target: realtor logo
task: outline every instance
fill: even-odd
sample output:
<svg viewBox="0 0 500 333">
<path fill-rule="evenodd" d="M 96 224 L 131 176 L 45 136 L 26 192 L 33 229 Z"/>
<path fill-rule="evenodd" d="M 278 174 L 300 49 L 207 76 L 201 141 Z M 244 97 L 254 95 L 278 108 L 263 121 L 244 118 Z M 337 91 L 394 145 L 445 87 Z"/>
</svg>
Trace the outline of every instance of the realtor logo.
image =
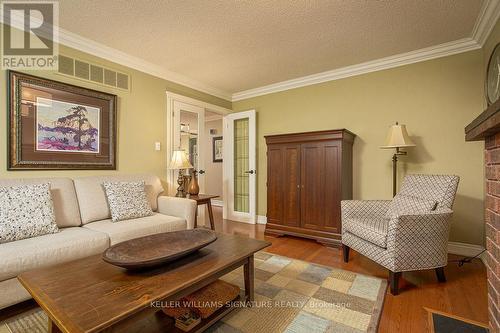
<svg viewBox="0 0 500 333">
<path fill-rule="evenodd" d="M 1 51 L 1 69 L 48 70 L 58 70 L 58 65 L 57 57 L 58 55 L 58 2 L 54 1 L 45 1 L 15 2 L 7 1 L 1 3 L 2 34 Z"/>
</svg>

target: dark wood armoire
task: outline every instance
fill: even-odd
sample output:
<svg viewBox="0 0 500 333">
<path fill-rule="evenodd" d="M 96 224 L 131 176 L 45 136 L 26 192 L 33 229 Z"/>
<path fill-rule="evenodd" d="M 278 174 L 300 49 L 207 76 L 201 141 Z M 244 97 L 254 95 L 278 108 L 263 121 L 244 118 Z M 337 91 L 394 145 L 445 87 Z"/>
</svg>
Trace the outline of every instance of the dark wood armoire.
<svg viewBox="0 0 500 333">
<path fill-rule="evenodd" d="M 341 234 L 341 216 L 340 201 L 346 199 L 352 199 L 352 147 L 355 135 L 347 129 L 274 135 L 265 136 L 267 147 L 267 215 L 266 234 L 275 236 L 290 235 L 310 238 L 330 246 L 340 246 Z"/>
</svg>

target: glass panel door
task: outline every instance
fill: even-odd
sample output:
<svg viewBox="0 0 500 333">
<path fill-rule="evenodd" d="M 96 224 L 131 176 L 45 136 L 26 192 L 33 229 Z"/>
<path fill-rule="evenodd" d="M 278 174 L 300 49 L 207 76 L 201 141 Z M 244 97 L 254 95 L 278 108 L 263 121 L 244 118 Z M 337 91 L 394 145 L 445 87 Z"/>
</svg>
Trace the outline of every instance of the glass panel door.
<svg viewBox="0 0 500 333">
<path fill-rule="evenodd" d="M 224 196 L 225 200 L 224 211 L 224 218 L 243 222 L 256 223 L 256 134 L 255 111 L 250 111 L 240 112 L 231 114 L 224 117 L 224 163 Z"/>
<path fill-rule="evenodd" d="M 249 211 L 249 172 L 250 168 L 249 163 L 249 139 L 248 135 L 249 119 L 245 118 L 234 120 L 234 211 L 248 213 Z"/>
</svg>

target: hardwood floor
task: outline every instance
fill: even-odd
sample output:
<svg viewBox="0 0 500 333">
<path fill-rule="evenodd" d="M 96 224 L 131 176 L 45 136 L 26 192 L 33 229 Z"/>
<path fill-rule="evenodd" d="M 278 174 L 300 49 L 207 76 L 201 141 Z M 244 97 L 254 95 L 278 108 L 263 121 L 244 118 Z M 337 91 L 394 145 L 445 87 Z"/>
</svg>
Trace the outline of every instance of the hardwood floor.
<svg viewBox="0 0 500 333">
<path fill-rule="evenodd" d="M 399 333 L 428 332 L 428 326 L 427 314 L 424 307 L 462 317 L 482 323 L 488 323 L 487 310 L 487 296 L 486 273 L 483 263 L 478 259 L 459 268 L 457 263 L 450 263 L 445 269 L 447 283 L 438 283 L 434 270 L 419 272 L 404 273 L 400 283 L 400 294 L 396 297 L 387 292 L 379 328 L 379 332 L 384 333 L 395 332 Z M 268 247 L 265 251 L 293 258 L 379 277 L 384 279 L 388 278 L 388 272 L 377 264 L 351 250 L 350 261 L 346 265 L 343 261 L 340 249 L 328 248 L 313 241 L 294 237 L 283 237 L 277 238 L 264 236 L 265 225 L 252 225 L 222 219 L 221 207 L 214 207 L 215 226 L 216 231 L 261 239 L 266 239 L 272 242 L 272 246 Z M 0 311 L 0 321 L 22 311 L 36 306 L 33 301 L 27 301 L 11 308 Z M 458 260 L 458 256 L 450 255 L 450 260 Z"/>
<path fill-rule="evenodd" d="M 448 313 L 486 324 L 488 324 L 486 270 L 481 260 L 477 259 L 459 268 L 457 262 L 450 262 L 445 271 L 447 283 L 438 283 L 434 270 L 404 273 L 400 281 L 400 293 L 397 297 L 387 292 L 379 328 L 379 332 L 387 333 L 394 332 L 428 332 L 428 315 L 424 307 Z M 265 225 L 253 225 L 223 220 L 220 207 L 214 207 L 215 226 L 217 231 L 272 241 L 272 245 L 265 250 L 275 254 L 374 276 L 386 279 L 388 275 L 388 271 L 372 261 L 358 254 L 352 250 L 349 263 L 343 263 L 341 249 L 328 248 L 313 241 L 292 237 L 281 237 L 277 238 L 264 236 Z M 450 261 L 460 259 L 460 256 L 450 255 Z"/>
</svg>

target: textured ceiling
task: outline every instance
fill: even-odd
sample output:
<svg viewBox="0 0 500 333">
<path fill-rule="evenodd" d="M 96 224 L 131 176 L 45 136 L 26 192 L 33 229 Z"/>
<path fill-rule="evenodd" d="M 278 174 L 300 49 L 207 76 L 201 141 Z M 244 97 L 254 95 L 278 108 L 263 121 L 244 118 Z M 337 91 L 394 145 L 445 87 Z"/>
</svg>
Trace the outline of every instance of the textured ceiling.
<svg viewBox="0 0 500 333">
<path fill-rule="evenodd" d="M 435 45 L 471 36 L 483 0 L 239 0 L 128 0 L 60 0 L 60 26 L 67 30 L 124 52 L 219 89 L 232 93 L 273 83 L 342 67 Z"/>
</svg>

